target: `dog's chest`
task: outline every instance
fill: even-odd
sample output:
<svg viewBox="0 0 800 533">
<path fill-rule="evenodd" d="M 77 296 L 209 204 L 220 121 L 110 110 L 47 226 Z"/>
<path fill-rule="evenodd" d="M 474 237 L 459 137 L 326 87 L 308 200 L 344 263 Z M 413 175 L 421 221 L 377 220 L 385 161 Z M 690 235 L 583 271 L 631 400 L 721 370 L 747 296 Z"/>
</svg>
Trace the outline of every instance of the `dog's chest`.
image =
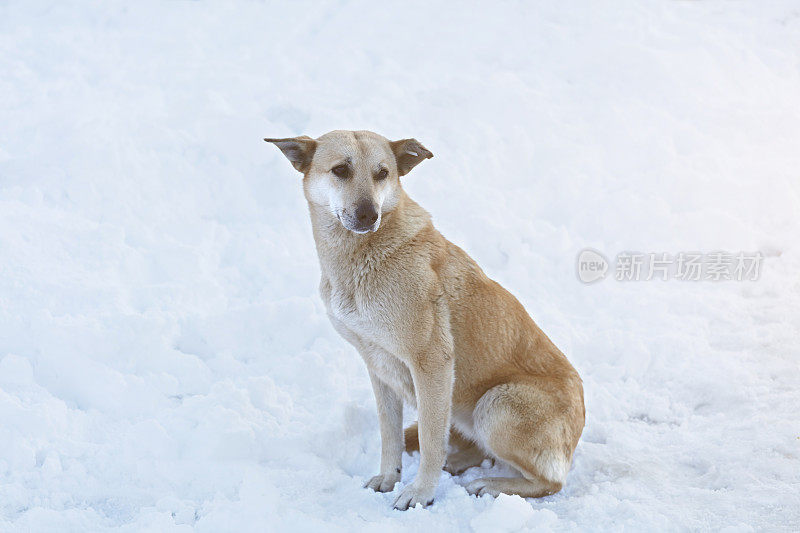
<svg viewBox="0 0 800 533">
<path fill-rule="evenodd" d="M 363 304 L 360 304 L 354 289 L 345 285 L 339 284 L 332 284 L 328 281 L 328 297 L 326 302 L 329 312 L 337 319 L 352 329 L 363 320 L 364 311 Z M 325 291 L 323 290 L 323 300 L 325 297 Z"/>
<path fill-rule="evenodd" d="M 369 299 L 366 294 L 361 294 L 354 283 L 343 283 L 326 279 L 321 282 L 320 290 L 321 296 L 330 315 L 351 330 L 370 341 L 374 341 L 376 326 L 372 317 L 372 310 Z"/>
<path fill-rule="evenodd" d="M 364 355 L 365 362 L 372 372 L 377 375 L 379 379 L 388 385 L 408 404 L 416 407 L 416 398 L 415 391 L 411 374 L 407 366 L 396 357 L 382 350 L 374 350 Z"/>
<path fill-rule="evenodd" d="M 345 339 L 364 349 L 361 354 L 370 370 L 397 392 L 409 404 L 416 405 L 413 383 L 409 369 L 399 358 L 390 352 L 396 341 L 384 324 L 374 318 L 374 311 L 364 299 L 353 290 L 348 290 L 347 286 L 336 285 L 329 280 L 323 280 L 320 287 L 321 295 L 331 317 L 333 324 Z"/>
</svg>

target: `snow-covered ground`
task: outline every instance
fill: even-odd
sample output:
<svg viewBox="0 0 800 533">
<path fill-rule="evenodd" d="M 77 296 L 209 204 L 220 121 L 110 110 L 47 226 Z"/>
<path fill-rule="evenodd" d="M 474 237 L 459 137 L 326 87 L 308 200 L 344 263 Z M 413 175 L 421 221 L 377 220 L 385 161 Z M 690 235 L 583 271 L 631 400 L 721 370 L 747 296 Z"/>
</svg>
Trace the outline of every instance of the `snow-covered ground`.
<svg viewBox="0 0 800 533">
<path fill-rule="evenodd" d="M 285 3 L 223 2 L 0 2 L 0 531 L 235 531 L 646 530 L 796 530 L 800 527 L 800 10 L 798 2 L 553 2 L 441 4 L 338 1 Z M 371 389 L 360 357 L 330 327 L 317 295 L 318 265 L 298 176 L 264 136 L 318 135 L 337 129 L 371 129 L 392 138 L 415 136 L 437 155 L 404 178 L 409 194 L 432 212 L 437 227 L 518 297 L 583 375 L 588 420 L 565 490 L 545 499 L 470 497 L 459 483 L 479 475 L 476 468 L 458 480 L 443 472 L 436 502 L 429 510 L 391 511 L 394 494 L 376 494 L 360 487 L 379 467 L 379 434 Z M 749 282 L 603 281 L 587 286 L 576 279 L 575 256 L 589 246 L 612 258 L 621 252 L 740 251 L 764 254 L 761 279 Z M 419 457 L 405 457 L 404 484 L 414 477 Z"/>
</svg>

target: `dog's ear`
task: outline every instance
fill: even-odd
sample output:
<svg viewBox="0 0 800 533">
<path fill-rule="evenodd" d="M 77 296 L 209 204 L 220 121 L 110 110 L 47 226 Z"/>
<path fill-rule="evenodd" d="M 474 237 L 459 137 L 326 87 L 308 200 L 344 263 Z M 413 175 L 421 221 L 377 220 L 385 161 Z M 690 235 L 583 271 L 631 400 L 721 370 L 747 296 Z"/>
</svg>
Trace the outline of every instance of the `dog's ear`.
<svg viewBox="0 0 800 533">
<path fill-rule="evenodd" d="M 307 136 L 302 136 L 293 138 L 264 138 L 265 141 L 275 144 L 298 171 L 305 173 L 309 170 L 317 144 L 317 141 Z"/>
<path fill-rule="evenodd" d="M 433 154 L 428 150 L 418 141 L 413 139 L 406 139 L 390 142 L 391 148 L 395 156 L 399 175 L 402 176 L 406 174 L 424 159 L 432 158 Z"/>
</svg>

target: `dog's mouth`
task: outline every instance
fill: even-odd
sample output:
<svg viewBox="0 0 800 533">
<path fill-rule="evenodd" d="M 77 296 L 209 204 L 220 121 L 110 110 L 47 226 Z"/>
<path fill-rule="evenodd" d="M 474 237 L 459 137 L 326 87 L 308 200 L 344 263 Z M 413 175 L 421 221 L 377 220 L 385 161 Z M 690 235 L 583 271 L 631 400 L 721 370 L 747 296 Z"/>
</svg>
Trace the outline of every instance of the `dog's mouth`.
<svg viewBox="0 0 800 533">
<path fill-rule="evenodd" d="M 362 224 L 353 220 L 345 214 L 336 213 L 337 218 L 344 228 L 351 232 L 358 234 L 364 234 L 377 231 L 380 225 L 381 217 L 379 216 L 375 222 L 371 224 Z"/>
</svg>

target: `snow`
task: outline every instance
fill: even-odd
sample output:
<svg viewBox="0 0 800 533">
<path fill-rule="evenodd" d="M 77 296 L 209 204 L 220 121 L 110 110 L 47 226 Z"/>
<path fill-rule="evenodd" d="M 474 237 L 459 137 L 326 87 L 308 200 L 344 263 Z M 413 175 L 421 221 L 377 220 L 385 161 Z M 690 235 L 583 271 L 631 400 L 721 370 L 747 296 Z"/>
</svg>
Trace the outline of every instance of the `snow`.
<svg viewBox="0 0 800 533">
<path fill-rule="evenodd" d="M 342 0 L 313 3 L 3 2 L 0 10 L 0 531 L 371 531 L 662 530 L 787 531 L 800 529 L 800 175 L 800 10 L 795 2 L 599 2 L 475 5 L 404 2 L 396 5 Z M 415 136 L 436 155 L 403 179 L 408 193 L 430 211 L 438 228 L 514 294 L 574 364 L 584 379 L 588 420 L 564 491 L 539 500 L 469 496 L 460 485 L 496 468 L 474 468 L 459 479 L 444 473 L 432 508 L 391 511 L 394 494 L 378 494 L 360 488 L 377 471 L 380 446 L 374 400 L 360 357 L 330 327 L 317 294 L 318 266 L 299 177 L 276 149 L 260 139 L 363 127 L 396 139 Z M 761 279 L 749 282 L 601 281 L 588 286 L 576 279 L 575 258 L 589 246 L 611 257 L 620 252 L 744 251 L 764 254 Z M 413 479 L 420 458 L 404 456 L 403 484 Z"/>
</svg>

